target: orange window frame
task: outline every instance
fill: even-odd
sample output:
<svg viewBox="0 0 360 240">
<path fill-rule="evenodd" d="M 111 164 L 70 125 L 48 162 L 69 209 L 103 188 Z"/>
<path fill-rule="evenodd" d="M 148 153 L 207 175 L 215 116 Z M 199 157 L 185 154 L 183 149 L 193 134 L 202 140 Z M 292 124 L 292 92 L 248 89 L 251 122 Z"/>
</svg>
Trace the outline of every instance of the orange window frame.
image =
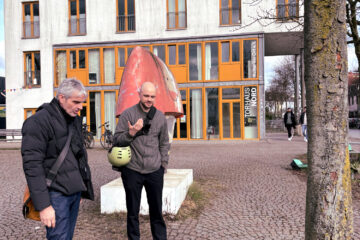
<svg viewBox="0 0 360 240">
<path fill-rule="evenodd" d="M 279 17 L 279 0 L 276 0 L 276 14 L 277 20 L 284 20 L 285 17 L 285 20 L 288 20 L 292 18 L 298 18 L 299 16 L 299 0 L 296 0 L 296 16 L 289 16 L 289 1 L 291 0 L 284 0 L 284 3 L 285 13 L 283 17 Z"/>
<path fill-rule="evenodd" d="M 65 52 L 66 69 L 67 72 L 68 70 L 68 58 L 69 50 L 67 49 L 55 49 L 54 52 L 54 81 L 54 87 L 57 87 L 60 83 L 60 79 L 58 79 L 58 75 L 57 74 L 58 68 L 57 57 L 59 52 Z"/>
<path fill-rule="evenodd" d="M 188 78 L 188 82 L 204 82 L 205 74 L 205 65 L 204 61 L 205 57 L 205 53 L 204 49 L 205 43 L 204 41 L 200 41 L 198 42 L 190 42 L 186 44 L 187 46 L 186 56 L 187 60 L 188 60 L 186 65 L 188 69 L 187 68 Z M 200 45 L 201 49 L 201 69 L 199 69 L 201 72 L 201 79 L 191 80 L 190 79 L 190 45 L 193 44 Z"/>
<path fill-rule="evenodd" d="M 242 79 L 245 80 L 258 80 L 259 78 L 259 43 L 258 38 L 250 38 L 248 39 L 243 39 L 240 46 L 240 54 L 241 64 L 242 70 L 241 68 Z M 256 41 L 256 66 L 256 76 L 255 78 L 251 78 L 249 77 L 245 78 L 245 74 L 244 67 L 245 67 L 244 60 L 244 42 L 247 41 Z"/>
<path fill-rule="evenodd" d="M 244 134 L 243 117 L 243 112 L 244 110 L 242 100 L 242 96 L 243 87 L 241 86 L 227 86 L 225 87 L 219 87 L 219 91 L 218 95 L 219 101 L 219 133 L 220 137 L 219 137 L 221 140 L 226 139 L 243 139 Z M 233 133 L 234 126 L 233 123 L 233 109 L 231 106 L 235 103 L 239 103 L 240 105 L 240 126 L 241 136 L 238 138 L 234 138 Z M 229 109 L 230 117 L 229 115 L 230 127 L 230 137 L 224 137 L 223 116 L 223 103 L 228 103 L 230 108 Z M 223 99 L 223 89 L 233 89 L 239 89 L 239 94 L 240 92 L 239 98 L 227 99 Z"/>
<path fill-rule="evenodd" d="M 174 1 L 175 1 L 175 13 L 174 11 L 175 17 L 175 25 L 174 27 L 170 27 L 170 23 L 169 25 L 170 20 L 170 16 L 171 12 L 169 12 L 169 1 L 172 1 L 170 0 L 168 0 L 166 1 L 167 5 L 167 29 L 186 29 L 187 27 L 187 1 L 185 0 L 185 25 L 184 27 L 180 27 L 179 24 L 179 0 L 172 0 Z"/>
<path fill-rule="evenodd" d="M 39 2 L 37 1 L 35 2 L 24 2 L 22 3 L 23 17 L 23 38 L 39 38 L 40 36 L 40 15 Z M 26 30 L 25 23 L 26 25 L 25 18 L 25 7 L 28 5 L 30 5 L 30 17 L 31 31 L 30 36 L 26 36 Z M 35 35 L 34 28 L 34 5 L 36 4 L 38 5 L 39 17 L 39 35 Z"/>
<path fill-rule="evenodd" d="M 41 87 L 41 58 L 40 51 L 33 51 L 31 52 L 24 52 L 24 86 L 29 87 Z M 26 57 L 29 55 L 31 55 L 31 73 L 34 73 L 34 77 L 32 74 L 31 79 L 31 80 L 35 80 L 33 79 L 36 78 L 35 71 L 35 54 L 39 54 L 40 60 L 40 74 L 39 72 L 40 80 L 40 84 L 28 84 L 26 80 L 27 78 L 27 74 L 28 74 Z"/>
<path fill-rule="evenodd" d="M 237 0 L 239 1 L 239 20 L 240 22 L 236 23 L 232 23 L 232 17 L 233 19 L 232 12 L 232 0 L 228 0 L 228 8 L 227 6 L 228 12 L 228 17 L 229 15 L 228 22 L 230 23 L 226 23 L 228 24 L 222 22 L 222 14 L 223 8 L 222 10 L 221 1 L 223 0 L 219 0 L 219 17 L 220 25 L 222 26 L 237 25 L 241 24 L 241 4 L 241 0 Z"/>
<path fill-rule="evenodd" d="M 24 120 L 28 119 L 27 118 L 27 112 L 30 112 L 31 110 L 31 116 L 35 114 L 37 109 L 38 108 L 24 108 Z"/>
<path fill-rule="evenodd" d="M 128 32 L 135 32 L 136 30 L 136 19 L 135 4 L 135 0 L 116 0 L 116 31 L 117 33 Z M 134 10 L 134 14 L 133 18 L 134 24 L 133 29 L 129 29 L 129 16 L 130 18 L 128 11 L 128 3 L 129 1 L 133 1 Z M 121 30 L 120 27 L 119 20 L 120 22 L 119 8 L 119 1 L 123 1 L 124 3 L 124 16 L 123 14 L 124 20 L 124 30 Z"/>
<path fill-rule="evenodd" d="M 86 35 L 86 0 L 68 0 L 68 12 L 69 22 L 68 27 L 69 29 L 68 34 L 69 36 L 80 35 Z M 84 1 L 85 11 L 85 28 L 84 33 L 80 32 L 80 1 Z M 72 33 L 71 22 L 71 4 L 72 2 L 76 2 L 76 32 L 74 33 Z"/>
<path fill-rule="evenodd" d="M 204 45 L 203 57 L 204 61 L 203 59 L 204 76 L 203 81 L 206 82 L 210 82 L 219 81 L 220 77 L 220 68 L 221 60 L 220 62 L 221 57 L 220 52 L 221 54 L 221 49 L 220 51 L 221 45 L 221 41 L 204 41 L 203 45 Z M 217 54 L 218 64 L 217 62 L 218 71 L 217 78 L 215 79 L 206 79 L 206 44 L 208 44 L 209 43 L 217 43 Z M 210 58 L 211 60 L 211 55 Z"/>
<path fill-rule="evenodd" d="M 176 66 L 183 66 L 187 64 L 187 59 L 186 52 L 187 48 L 185 43 L 172 43 L 174 44 L 169 44 L 165 45 L 166 47 L 165 56 L 166 54 L 166 64 L 169 66 L 167 67 Z M 170 64 L 170 46 L 175 46 L 175 64 Z M 183 63 L 179 63 L 179 46 L 184 46 L 184 57 L 185 62 Z"/>
<path fill-rule="evenodd" d="M 182 113 L 185 115 L 181 117 L 176 119 L 176 129 L 174 127 L 174 133 L 176 130 L 177 135 L 177 137 L 172 139 L 177 140 L 188 140 L 189 138 L 189 130 L 188 132 L 189 126 L 189 120 L 188 122 L 189 113 L 188 115 L 189 110 L 188 106 L 189 94 L 188 96 L 189 89 L 187 88 L 179 88 L 179 92 L 181 91 L 185 91 L 185 93 L 186 97 L 184 101 L 183 98 L 181 101 L 182 105 L 186 105 L 186 112 Z M 185 117 L 186 125 L 186 137 L 183 137 L 183 139 L 180 135 L 180 128 L 181 118 L 182 118 Z"/>
</svg>

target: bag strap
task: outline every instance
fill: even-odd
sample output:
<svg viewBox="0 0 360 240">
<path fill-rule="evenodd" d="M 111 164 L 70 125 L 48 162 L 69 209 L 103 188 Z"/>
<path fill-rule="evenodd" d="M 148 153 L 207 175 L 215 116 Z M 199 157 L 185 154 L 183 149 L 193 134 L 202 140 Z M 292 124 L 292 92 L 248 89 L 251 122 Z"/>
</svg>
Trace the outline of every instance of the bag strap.
<svg viewBox="0 0 360 240">
<path fill-rule="evenodd" d="M 73 128 L 71 124 L 69 127 L 69 132 L 66 143 L 55 163 L 50 170 L 46 178 L 46 181 L 47 187 L 50 187 L 57 174 L 57 173 L 65 158 L 67 154 L 69 149 L 72 136 L 73 132 Z"/>
<path fill-rule="evenodd" d="M 157 109 L 153 106 L 152 105 L 149 111 L 146 116 L 147 119 L 152 120 L 155 114 Z"/>
</svg>

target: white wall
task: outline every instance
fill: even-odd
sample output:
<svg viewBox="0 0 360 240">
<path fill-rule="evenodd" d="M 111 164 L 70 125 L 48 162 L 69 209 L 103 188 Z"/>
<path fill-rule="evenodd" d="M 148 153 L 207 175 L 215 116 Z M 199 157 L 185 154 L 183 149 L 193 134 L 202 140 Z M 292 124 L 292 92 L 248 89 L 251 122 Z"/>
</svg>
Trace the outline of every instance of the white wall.
<svg viewBox="0 0 360 240">
<path fill-rule="evenodd" d="M 29 0 L 4 0 L 5 24 L 5 31 L 6 87 L 18 89 L 24 86 L 24 62 L 23 51 L 40 51 L 41 57 L 41 88 L 15 92 L 7 94 L 7 128 L 21 128 L 24 118 L 23 108 L 36 108 L 44 102 L 49 102 L 53 96 L 53 80 L 54 76 L 53 51 L 53 45 L 60 44 L 66 44 L 120 41 L 131 41 L 144 39 L 181 38 L 214 35 L 229 35 L 241 33 L 275 32 L 288 31 L 287 24 L 272 24 L 267 27 L 261 26 L 258 22 L 243 28 L 236 26 L 219 26 L 219 0 L 187 0 L 187 28 L 183 30 L 166 30 L 166 0 L 136 0 L 135 4 L 136 26 L 136 33 L 116 33 L 116 0 L 86 0 L 86 21 L 87 34 L 83 36 L 68 36 L 68 1 L 63 0 L 59 1 L 39 0 L 40 16 L 40 39 L 22 39 L 22 3 Z M 242 21 L 244 26 L 251 21 L 249 14 L 255 14 L 259 7 L 246 4 L 247 0 L 242 0 Z M 275 8 L 275 0 L 263 0 L 260 8 Z"/>
</svg>

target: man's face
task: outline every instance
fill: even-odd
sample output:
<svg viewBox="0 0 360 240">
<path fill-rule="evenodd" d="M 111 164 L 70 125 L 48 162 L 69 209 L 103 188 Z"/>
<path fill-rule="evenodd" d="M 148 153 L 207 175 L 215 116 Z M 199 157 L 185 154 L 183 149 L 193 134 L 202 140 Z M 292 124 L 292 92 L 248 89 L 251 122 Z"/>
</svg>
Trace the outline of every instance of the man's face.
<svg viewBox="0 0 360 240">
<path fill-rule="evenodd" d="M 154 104 L 156 96 L 156 91 L 154 88 L 151 87 L 142 89 L 139 94 L 140 102 L 142 106 L 145 111 L 149 110 Z"/>
<path fill-rule="evenodd" d="M 70 116 L 74 117 L 79 114 L 83 107 L 82 105 L 86 100 L 86 98 L 84 94 L 79 95 L 79 91 L 75 90 L 74 90 L 69 98 L 66 99 L 64 95 L 60 94 L 58 98 L 60 105 Z"/>
</svg>

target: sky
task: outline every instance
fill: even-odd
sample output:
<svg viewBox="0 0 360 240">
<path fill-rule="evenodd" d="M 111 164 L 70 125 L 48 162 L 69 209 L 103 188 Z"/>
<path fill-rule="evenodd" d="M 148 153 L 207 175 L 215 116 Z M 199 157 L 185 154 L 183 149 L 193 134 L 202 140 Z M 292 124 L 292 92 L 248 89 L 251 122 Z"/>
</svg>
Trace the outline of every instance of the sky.
<svg viewBox="0 0 360 240">
<path fill-rule="evenodd" d="M 3 1 L 5 0 L 0 0 L 0 76 L 5 76 L 5 59 L 4 28 L 4 6 Z M 266 87 L 270 84 L 274 74 L 274 68 L 281 63 L 281 59 L 284 57 L 279 56 L 277 57 L 265 57 L 265 70 L 264 68 L 265 74 L 265 87 Z M 349 46 L 348 49 L 348 58 L 349 62 L 348 67 L 349 67 L 349 71 L 354 70 L 357 68 L 357 62 L 353 46 Z"/>
</svg>

